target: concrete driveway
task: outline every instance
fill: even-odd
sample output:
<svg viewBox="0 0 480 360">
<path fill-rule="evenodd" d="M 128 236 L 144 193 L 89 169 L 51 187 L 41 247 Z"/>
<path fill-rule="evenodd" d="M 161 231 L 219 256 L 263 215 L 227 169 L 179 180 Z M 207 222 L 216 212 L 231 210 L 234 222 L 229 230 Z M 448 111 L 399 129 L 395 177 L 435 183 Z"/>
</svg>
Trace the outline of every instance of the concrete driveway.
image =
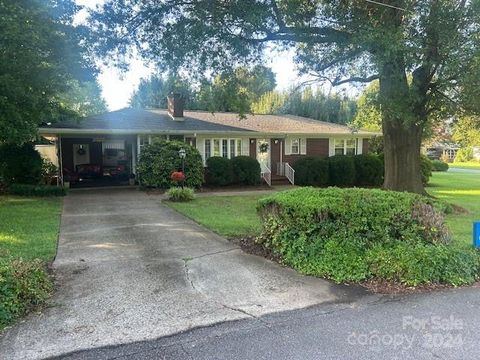
<svg viewBox="0 0 480 360">
<path fill-rule="evenodd" d="M 223 238 L 203 228 L 163 205 L 158 196 L 150 196 L 133 189 L 75 191 L 65 198 L 58 252 L 54 265 L 57 282 L 57 290 L 50 306 L 41 313 L 29 316 L 26 320 L 6 332 L 0 340 L 0 358 L 13 359 L 43 358 L 78 350 L 152 339 L 181 332 L 192 328 L 226 321 L 251 318 L 262 323 L 261 316 L 270 313 L 302 308 L 326 302 L 347 301 L 359 295 L 358 290 L 337 286 L 322 280 L 304 276 L 259 257 L 246 254 Z"/>
</svg>

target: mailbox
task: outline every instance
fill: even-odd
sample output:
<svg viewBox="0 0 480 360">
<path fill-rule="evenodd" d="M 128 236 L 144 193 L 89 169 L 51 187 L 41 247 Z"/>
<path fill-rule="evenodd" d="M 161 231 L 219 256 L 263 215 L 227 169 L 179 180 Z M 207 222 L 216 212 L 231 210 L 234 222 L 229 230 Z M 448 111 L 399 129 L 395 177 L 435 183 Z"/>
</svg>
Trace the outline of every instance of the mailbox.
<svg viewBox="0 0 480 360">
<path fill-rule="evenodd" d="M 473 243 L 476 248 L 480 248 L 480 221 L 477 221 L 473 223 Z"/>
</svg>

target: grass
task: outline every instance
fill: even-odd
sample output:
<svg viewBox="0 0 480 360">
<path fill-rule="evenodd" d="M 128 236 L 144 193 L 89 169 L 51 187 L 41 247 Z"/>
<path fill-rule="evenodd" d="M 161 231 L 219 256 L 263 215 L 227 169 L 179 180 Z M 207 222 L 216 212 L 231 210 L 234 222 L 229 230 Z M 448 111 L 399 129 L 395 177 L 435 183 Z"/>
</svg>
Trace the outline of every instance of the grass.
<svg viewBox="0 0 480 360">
<path fill-rule="evenodd" d="M 55 257 L 57 240 L 59 229 L 62 199 L 58 198 L 34 198 L 10 196 L 0 196 L 0 257 L 3 250 L 7 250 L 12 256 L 28 259 L 39 258 L 45 261 L 50 261 Z"/>
<path fill-rule="evenodd" d="M 472 245 L 472 222 L 476 220 L 480 221 L 480 178 L 478 174 L 437 172 L 432 175 L 429 188 L 426 190 L 432 195 L 448 202 L 462 207 L 469 212 L 466 214 L 452 214 L 447 216 L 447 223 L 453 235 L 455 241 L 468 245 Z"/>
<path fill-rule="evenodd" d="M 199 197 L 192 201 L 182 203 L 168 202 L 168 205 L 193 220 L 219 234 L 228 237 L 244 236 L 257 234 L 260 230 L 261 225 L 260 220 L 256 212 L 256 203 L 259 198 L 266 196 L 265 194 L 257 195 L 225 196 L 211 196 Z"/>
<path fill-rule="evenodd" d="M 451 163 L 450 162 L 449 167 L 453 168 L 468 169 L 476 169 L 480 170 L 480 162 L 470 161 L 472 162 L 463 162 Z"/>
</svg>

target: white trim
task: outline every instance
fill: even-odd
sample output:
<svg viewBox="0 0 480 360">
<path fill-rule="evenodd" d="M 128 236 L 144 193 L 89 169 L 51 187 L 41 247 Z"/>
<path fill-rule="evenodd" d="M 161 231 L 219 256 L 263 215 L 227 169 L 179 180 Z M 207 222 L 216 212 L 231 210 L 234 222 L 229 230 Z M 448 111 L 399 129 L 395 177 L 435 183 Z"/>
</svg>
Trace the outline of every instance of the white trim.
<svg viewBox="0 0 480 360">
<path fill-rule="evenodd" d="M 306 155 L 307 153 L 307 142 L 306 138 L 301 138 L 299 139 L 300 143 L 300 155 Z"/>
</svg>

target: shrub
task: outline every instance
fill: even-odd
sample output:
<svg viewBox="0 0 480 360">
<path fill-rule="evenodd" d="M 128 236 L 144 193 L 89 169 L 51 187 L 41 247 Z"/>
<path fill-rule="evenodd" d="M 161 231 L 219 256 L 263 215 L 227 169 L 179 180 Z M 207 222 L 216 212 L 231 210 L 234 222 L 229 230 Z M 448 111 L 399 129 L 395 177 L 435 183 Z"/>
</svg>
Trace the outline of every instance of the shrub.
<svg viewBox="0 0 480 360">
<path fill-rule="evenodd" d="M 329 181 L 330 185 L 339 186 L 352 186 L 355 182 L 355 166 L 354 162 L 353 157 L 349 156 L 340 155 L 336 155 L 328 158 L 329 164 Z"/>
<path fill-rule="evenodd" d="M 238 156 L 231 159 L 232 169 L 233 175 L 233 179 L 235 183 L 247 185 L 255 185 L 260 183 L 261 175 L 261 171 L 259 162 L 255 159 L 247 156 Z"/>
<path fill-rule="evenodd" d="M 228 158 L 220 157 L 210 157 L 206 162 L 207 167 L 206 172 L 206 183 L 210 185 L 217 186 L 222 186 L 230 184 L 233 182 L 233 178 L 232 163 Z"/>
<path fill-rule="evenodd" d="M 431 161 L 432 167 L 432 171 L 442 172 L 447 171 L 448 171 L 449 167 L 448 163 L 445 162 L 440 160 L 433 160 Z"/>
<path fill-rule="evenodd" d="M 420 164 L 421 168 L 421 177 L 423 185 L 427 185 L 432 175 L 433 167 L 431 160 L 425 155 L 422 154 L 421 157 L 420 161 L 421 160 Z"/>
<path fill-rule="evenodd" d="M 27 143 L 22 145 L 10 144 L 6 144 L 0 145 L 0 178 L 3 178 L 3 181 L 8 184 L 16 183 L 29 184 L 39 184 L 42 179 L 42 170 L 43 162 L 41 156 L 34 148 L 33 144 Z"/>
<path fill-rule="evenodd" d="M 166 193 L 170 201 L 179 202 L 184 202 L 193 200 L 195 196 L 194 193 L 194 189 L 185 187 L 186 188 L 176 187 L 172 187 Z"/>
<path fill-rule="evenodd" d="M 263 221 L 263 232 L 257 241 L 270 248 L 279 255 L 283 262 L 306 274 L 326 277 L 339 282 L 364 280 L 374 278 L 400 282 L 409 285 L 432 283 L 446 283 L 456 285 L 474 282 L 480 270 L 478 252 L 451 245 L 449 232 L 445 225 L 443 214 L 436 210 L 437 205 L 432 199 L 409 193 L 386 191 L 375 189 L 301 188 L 275 194 L 259 201 L 258 209 Z"/>
<path fill-rule="evenodd" d="M 355 184 L 361 186 L 379 186 L 383 183 L 384 171 L 384 165 L 378 156 L 369 154 L 355 155 L 354 158 L 356 180 Z"/>
<path fill-rule="evenodd" d="M 58 172 L 58 167 L 50 161 L 45 159 L 42 159 L 42 173 L 43 183 L 47 185 L 52 185 L 56 176 L 57 176 Z"/>
<path fill-rule="evenodd" d="M 181 160 L 178 153 L 181 148 L 186 150 L 185 165 L 185 185 L 189 187 L 196 188 L 200 187 L 203 181 L 203 164 L 201 156 L 197 149 L 185 143 L 176 141 L 159 141 L 144 146 L 137 166 L 140 182 L 143 186 L 160 188 L 165 189 L 172 187 L 177 183 L 170 178 L 173 172 L 182 170 L 182 158 Z"/>
<path fill-rule="evenodd" d="M 458 150 L 455 157 L 455 162 L 467 162 L 472 160 L 473 158 L 473 147 L 469 146 L 468 147 L 464 147 Z"/>
<path fill-rule="evenodd" d="M 8 257 L 0 257 L 0 328 L 7 326 L 14 320 L 25 313 L 30 309 L 36 306 L 43 304 L 49 296 L 52 290 L 52 284 L 46 271 L 44 263 L 39 260 L 29 260 L 15 259 Z"/>
<path fill-rule="evenodd" d="M 308 186 L 324 186 L 328 184 L 329 176 L 329 166 L 328 161 L 323 159 L 311 157 L 305 157 L 296 161 L 294 165 L 295 175 L 295 182 L 297 185 Z"/>
<path fill-rule="evenodd" d="M 7 191 L 8 193 L 13 195 L 28 196 L 46 197 L 51 196 L 65 196 L 67 192 L 65 188 L 57 186 L 43 185 L 19 184 L 12 184 L 8 186 Z"/>
</svg>

